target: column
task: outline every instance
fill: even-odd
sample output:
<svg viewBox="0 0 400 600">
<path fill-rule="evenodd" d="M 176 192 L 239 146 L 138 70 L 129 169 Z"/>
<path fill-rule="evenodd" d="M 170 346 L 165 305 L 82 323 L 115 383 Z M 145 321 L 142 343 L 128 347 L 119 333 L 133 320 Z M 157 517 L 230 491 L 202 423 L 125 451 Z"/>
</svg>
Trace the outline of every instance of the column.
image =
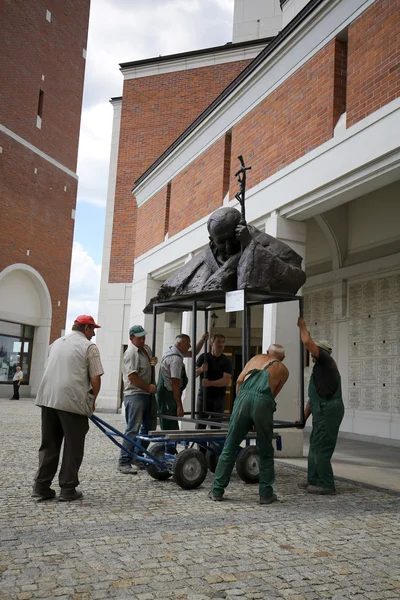
<svg viewBox="0 0 400 600">
<path fill-rule="evenodd" d="M 263 336 L 263 351 L 267 350 L 269 345 L 273 343 L 282 344 L 285 348 L 286 357 L 284 362 L 289 371 L 289 378 L 277 398 L 277 410 L 275 414 L 275 420 L 295 421 L 300 415 L 300 350 L 299 331 L 297 327 L 297 318 L 299 314 L 299 306 L 297 302 L 264 305 Z M 275 211 L 266 222 L 265 232 L 286 243 L 300 255 L 305 257 L 306 231 L 305 223 L 294 221 L 282 217 Z M 302 431 L 294 429 L 282 430 L 283 449 L 281 453 L 277 453 L 277 456 L 302 456 Z M 297 295 L 301 295 L 300 289 Z"/>
</svg>

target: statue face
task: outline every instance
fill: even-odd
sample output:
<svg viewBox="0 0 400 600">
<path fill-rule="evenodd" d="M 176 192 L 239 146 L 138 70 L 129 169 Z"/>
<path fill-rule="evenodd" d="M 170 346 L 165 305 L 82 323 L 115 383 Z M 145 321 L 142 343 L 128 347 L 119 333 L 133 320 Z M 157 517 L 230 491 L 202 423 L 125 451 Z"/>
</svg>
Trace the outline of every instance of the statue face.
<svg viewBox="0 0 400 600">
<path fill-rule="evenodd" d="M 236 237 L 236 228 L 241 218 L 240 212 L 233 208 L 229 207 L 223 207 L 215 211 L 210 217 L 207 224 L 210 237 L 211 247 L 215 256 L 219 262 L 224 262 L 231 256 L 235 255 L 240 249 L 240 244 Z"/>
</svg>

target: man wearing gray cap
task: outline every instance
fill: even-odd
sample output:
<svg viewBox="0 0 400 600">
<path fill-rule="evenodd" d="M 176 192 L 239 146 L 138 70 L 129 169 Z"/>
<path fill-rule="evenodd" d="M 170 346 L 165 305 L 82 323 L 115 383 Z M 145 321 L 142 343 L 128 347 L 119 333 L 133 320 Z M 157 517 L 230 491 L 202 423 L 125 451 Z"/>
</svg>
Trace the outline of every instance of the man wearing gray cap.
<svg viewBox="0 0 400 600">
<path fill-rule="evenodd" d="M 331 355 L 332 351 L 331 345 L 325 340 L 314 342 L 307 329 L 305 321 L 299 316 L 297 324 L 300 330 L 301 339 L 307 350 L 311 353 L 314 364 L 308 391 L 309 399 L 305 407 L 304 418 L 305 422 L 312 413 L 313 422 L 310 440 L 308 459 L 308 470 L 307 481 L 299 485 L 310 493 L 317 494 L 336 494 L 331 458 L 335 449 L 340 425 L 344 415 L 344 407 L 341 386 L 341 378 L 336 363 Z"/>
<path fill-rule="evenodd" d="M 156 429 L 156 411 L 154 395 L 156 391 L 156 387 L 151 381 L 152 376 L 151 367 L 157 365 L 157 358 L 151 356 L 151 348 L 145 344 L 146 329 L 139 325 L 134 325 L 129 329 L 130 344 L 123 357 L 124 402 L 125 410 L 126 428 L 125 435 L 134 439 L 142 426 L 142 433 L 147 434 L 150 429 Z M 126 450 L 133 452 L 135 446 L 124 439 L 119 459 L 118 470 L 125 474 L 137 474 L 137 469 L 131 466 L 132 459 Z"/>
</svg>

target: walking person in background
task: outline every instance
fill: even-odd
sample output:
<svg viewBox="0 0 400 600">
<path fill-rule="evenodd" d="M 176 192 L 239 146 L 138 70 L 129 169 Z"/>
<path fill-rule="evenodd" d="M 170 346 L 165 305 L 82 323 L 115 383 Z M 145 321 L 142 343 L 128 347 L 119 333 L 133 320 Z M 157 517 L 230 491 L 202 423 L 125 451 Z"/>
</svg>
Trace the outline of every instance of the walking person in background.
<svg viewBox="0 0 400 600">
<path fill-rule="evenodd" d="M 331 345 L 325 340 L 314 342 L 307 329 L 305 321 L 299 316 L 297 324 L 300 330 L 301 339 L 307 350 L 311 353 L 314 364 L 308 391 L 309 399 L 305 407 L 304 422 L 312 414 L 313 421 L 309 447 L 307 480 L 298 486 L 314 494 L 336 494 L 331 460 L 336 444 L 340 425 L 344 415 L 344 406 L 341 387 L 341 378 L 337 365 L 331 355 L 332 351 Z"/>
<path fill-rule="evenodd" d="M 22 371 L 20 366 L 16 366 L 16 373 L 14 374 L 13 381 L 13 385 L 14 391 L 11 400 L 19 400 L 20 398 L 19 393 L 19 389 L 23 379 L 23 371 Z"/>
<path fill-rule="evenodd" d="M 85 437 L 89 429 L 88 418 L 94 413 L 96 400 L 101 386 L 101 375 L 104 373 L 97 345 L 90 341 L 95 334 L 95 329 L 101 327 L 94 322 L 93 316 L 81 315 L 75 319 L 72 332 L 54 341 L 50 348 L 43 377 L 38 389 L 35 404 L 41 407 L 42 442 L 39 451 L 39 465 L 31 495 L 39 500 L 46 500 L 54 498 L 56 493 L 51 484 L 57 471 L 62 442 L 65 441 L 59 478 L 60 490 L 59 501 L 73 501 L 82 498 L 83 494 L 75 488 L 79 485 L 78 473 L 84 456 Z"/>
</svg>

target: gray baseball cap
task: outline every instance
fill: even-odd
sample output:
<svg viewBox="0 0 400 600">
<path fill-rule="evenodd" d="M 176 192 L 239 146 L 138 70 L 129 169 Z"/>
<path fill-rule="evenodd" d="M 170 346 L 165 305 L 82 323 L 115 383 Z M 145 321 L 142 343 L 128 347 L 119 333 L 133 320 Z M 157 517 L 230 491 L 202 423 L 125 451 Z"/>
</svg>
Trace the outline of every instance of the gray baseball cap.
<svg viewBox="0 0 400 600">
<path fill-rule="evenodd" d="M 315 342 L 317 346 L 328 352 L 330 354 L 332 354 L 332 347 L 328 341 L 324 340 L 320 340 Z"/>
<path fill-rule="evenodd" d="M 139 325 L 135 325 L 131 327 L 129 331 L 129 336 L 132 337 L 130 336 L 142 337 L 147 335 L 147 331 L 141 326 Z"/>
</svg>

